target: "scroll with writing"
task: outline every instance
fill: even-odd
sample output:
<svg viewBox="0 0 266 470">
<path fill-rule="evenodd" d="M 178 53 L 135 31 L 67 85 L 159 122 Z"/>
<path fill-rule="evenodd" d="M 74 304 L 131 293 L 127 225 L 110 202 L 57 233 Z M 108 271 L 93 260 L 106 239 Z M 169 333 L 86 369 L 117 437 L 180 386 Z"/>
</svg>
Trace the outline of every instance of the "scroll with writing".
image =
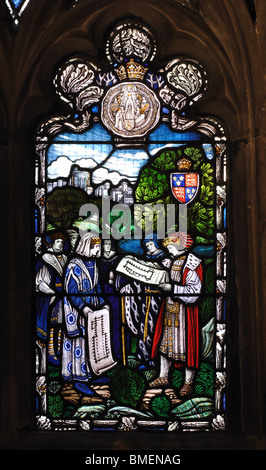
<svg viewBox="0 0 266 470">
<path fill-rule="evenodd" d="M 155 262 L 151 262 L 139 259 L 132 256 L 125 256 L 120 262 L 116 268 L 118 272 L 122 273 L 131 278 L 139 282 L 146 283 L 144 284 L 158 285 L 161 283 L 167 283 L 169 278 L 168 272 L 161 268 L 159 264 Z"/>
<path fill-rule="evenodd" d="M 111 346 L 110 331 L 110 313 L 108 308 L 103 308 L 95 311 L 90 312 L 87 318 L 88 324 L 88 341 L 90 364 L 93 372 L 97 375 L 99 375 L 107 371 L 115 366 L 116 362 L 113 357 Z"/>
</svg>

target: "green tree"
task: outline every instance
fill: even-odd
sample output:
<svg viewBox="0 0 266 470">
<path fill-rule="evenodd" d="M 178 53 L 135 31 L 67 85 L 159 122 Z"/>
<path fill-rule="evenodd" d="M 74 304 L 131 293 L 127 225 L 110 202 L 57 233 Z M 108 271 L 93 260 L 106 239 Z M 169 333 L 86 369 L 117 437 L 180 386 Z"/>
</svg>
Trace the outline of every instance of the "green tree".
<svg viewBox="0 0 266 470">
<path fill-rule="evenodd" d="M 192 163 L 192 171 L 197 171 L 200 176 L 200 187 L 198 197 L 188 207 L 188 230 L 196 235 L 201 237 L 205 240 L 206 238 L 210 239 L 213 237 L 214 223 L 214 170 L 211 163 L 205 161 L 201 147 L 196 147 L 184 146 L 183 148 L 173 149 L 168 149 L 160 152 L 151 163 L 142 170 L 135 193 L 136 202 L 142 204 L 157 204 L 162 201 L 166 204 L 177 202 L 168 195 L 171 194 L 170 185 L 170 173 L 177 170 L 177 163 L 180 158 L 188 158 Z M 143 217 L 137 224 L 141 224 L 142 229 L 145 229 L 145 223 L 150 223 L 148 218 L 146 222 Z"/>
<path fill-rule="evenodd" d="M 62 188 L 56 188 L 52 193 L 48 195 L 47 200 L 47 220 L 53 227 L 63 229 L 67 229 L 71 227 L 74 221 L 79 218 L 79 212 L 82 205 L 88 203 L 88 197 L 86 192 L 78 188 L 68 187 Z"/>
</svg>

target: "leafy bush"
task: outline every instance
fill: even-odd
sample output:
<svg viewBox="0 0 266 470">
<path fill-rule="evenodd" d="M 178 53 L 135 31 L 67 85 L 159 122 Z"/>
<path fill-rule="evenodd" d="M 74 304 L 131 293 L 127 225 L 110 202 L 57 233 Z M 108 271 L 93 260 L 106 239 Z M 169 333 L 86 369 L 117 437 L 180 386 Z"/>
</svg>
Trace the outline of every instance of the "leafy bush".
<svg viewBox="0 0 266 470">
<path fill-rule="evenodd" d="M 47 200 L 47 219 L 51 225 L 57 228 L 63 229 L 67 229 L 71 227 L 73 222 L 78 219 L 79 215 L 80 207 L 88 202 L 88 198 L 86 192 L 79 188 L 67 187 L 62 188 L 56 188 L 53 192 L 48 195 Z"/>
<path fill-rule="evenodd" d="M 117 370 L 117 373 L 110 378 L 109 388 L 111 395 L 115 401 L 124 405 L 132 407 L 136 407 L 139 401 L 143 396 L 145 389 L 145 381 L 141 374 L 128 368 Z"/>
<path fill-rule="evenodd" d="M 58 395 L 54 395 L 56 396 L 49 396 L 48 399 L 48 405 L 49 411 L 52 417 L 55 418 L 60 418 L 58 417 L 62 416 L 63 406 L 63 399 Z"/>
<path fill-rule="evenodd" d="M 184 373 L 182 370 L 178 369 L 174 369 L 172 375 L 171 380 L 173 387 L 177 389 L 181 388 L 182 385 L 184 380 Z"/>
<path fill-rule="evenodd" d="M 198 395 L 211 398 L 213 397 L 214 389 L 214 371 L 213 367 L 209 364 L 205 363 L 202 363 L 196 377 L 195 392 Z"/>
<path fill-rule="evenodd" d="M 215 298 L 213 297 L 205 296 L 207 297 L 202 297 L 200 303 L 200 310 L 202 323 L 205 324 L 214 316 L 215 311 L 216 307 L 215 302 Z"/>
<path fill-rule="evenodd" d="M 159 171 L 151 167 L 146 167 L 142 172 L 139 184 L 136 190 L 135 194 L 136 202 L 141 204 L 153 201 L 163 196 L 168 190 L 168 183 L 166 174 Z"/>
<path fill-rule="evenodd" d="M 215 221 L 214 204 L 215 200 L 214 191 L 214 170 L 210 162 L 205 162 L 201 149 L 196 147 L 184 147 L 181 149 L 168 149 L 160 152 L 153 162 L 148 165 L 141 171 L 138 185 L 135 192 L 136 202 L 140 204 L 154 204 L 163 203 L 165 205 L 173 202 L 169 196 L 170 190 L 170 173 L 174 171 L 178 171 L 177 163 L 179 159 L 184 157 L 190 159 L 192 163 L 191 171 L 197 171 L 200 176 L 200 189 L 197 198 L 188 207 L 188 230 L 199 236 L 206 238 L 212 238 L 215 225 Z M 143 217 L 141 221 L 137 219 L 137 224 L 144 229 L 146 223 L 150 224 L 150 221 L 146 222 Z M 158 220 L 154 219 L 154 229 L 156 229 Z"/>
<path fill-rule="evenodd" d="M 154 396 L 151 401 L 150 404 L 151 409 L 157 416 L 165 418 L 169 418 L 169 414 L 171 410 L 171 401 L 169 397 L 163 396 Z"/>
</svg>

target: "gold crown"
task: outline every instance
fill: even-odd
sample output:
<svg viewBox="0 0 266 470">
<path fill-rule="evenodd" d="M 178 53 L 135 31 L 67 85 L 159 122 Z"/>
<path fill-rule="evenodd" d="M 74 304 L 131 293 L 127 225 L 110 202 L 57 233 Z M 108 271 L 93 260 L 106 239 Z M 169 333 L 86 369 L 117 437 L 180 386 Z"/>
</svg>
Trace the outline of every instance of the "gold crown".
<svg viewBox="0 0 266 470">
<path fill-rule="evenodd" d="M 178 168 L 181 170 L 188 170 L 191 166 L 191 161 L 185 158 L 181 158 L 183 159 L 180 159 L 177 163 Z"/>
<path fill-rule="evenodd" d="M 99 238 L 92 238 L 91 241 L 91 245 L 101 244 L 99 243 L 101 243 L 101 239 Z"/>
<path fill-rule="evenodd" d="M 145 74 L 147 70 L 146 68 L 145 68 L 141 65 L 135 62 L 134 59 L 130 59 L 130 62 L 125 65 L 121 65 L 117 70 L 117 73 L 120 80 L 131 79 L 138 79 L 143 80 Z"/>
</svg>

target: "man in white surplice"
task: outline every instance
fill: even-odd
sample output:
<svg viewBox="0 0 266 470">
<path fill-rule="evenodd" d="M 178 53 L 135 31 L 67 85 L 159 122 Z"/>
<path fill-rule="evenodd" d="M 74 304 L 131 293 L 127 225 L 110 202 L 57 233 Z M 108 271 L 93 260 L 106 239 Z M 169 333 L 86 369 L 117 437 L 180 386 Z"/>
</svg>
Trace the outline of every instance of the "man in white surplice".
<svg viewBox="0 0 266 470">
<path fill-rule="evenodd" d="M 35 280 L 36 292 L 36 312 L 37 316 L 36 320 L 37 334 L 38 340 L 37 344 L 42 350 L 42 372 L 45 368 L 45 363 L 46 345 L 48 340 L 48 358 L 49 362 L 55 365 L 59 365 L 60 361 L 57 355 L 60 349 L 61 327 L 63 319 L 62 306 L 62 295 L 63 273 L 64 267 L 67 261 L 67 256 L 63 253 L 65 238 L 63 234 L 59 232 L 55 232 L 46 236 L 45 243 L 47 246 L 47 250 L 36 262 L 36 276 Z"/>
</svg>

